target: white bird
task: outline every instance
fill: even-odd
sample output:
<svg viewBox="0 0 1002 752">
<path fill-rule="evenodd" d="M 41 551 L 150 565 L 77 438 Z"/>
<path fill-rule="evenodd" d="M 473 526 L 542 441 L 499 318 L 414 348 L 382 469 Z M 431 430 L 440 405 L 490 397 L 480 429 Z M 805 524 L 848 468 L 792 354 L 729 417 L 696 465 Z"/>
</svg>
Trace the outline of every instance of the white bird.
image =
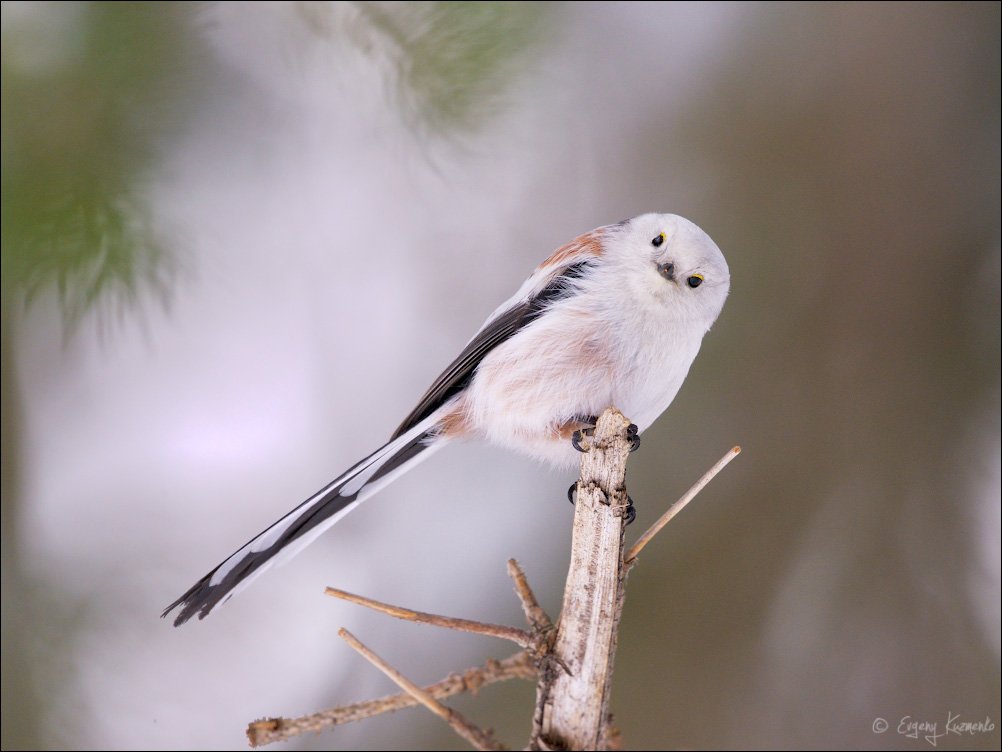
<svg viewBox="0 0 1002 752">
<path fill-rule="evenodd" d="M 729 268 L 719 248 L 699 227 L 678 215 L 650 213 L 590 231 L 559 248 L 540 265 L 511 298 L 495 310 L 454 361 L 443 371 L 385 445 L 349 469 L 224 560 L 165 610 L 163 616 L 178 608 L 175 626 L 204 617 L 273 564 L 290 558 L 367 498 L 456 438 L 479 437 L 562 467 L 578 461 L 571 439 L 576 431 L 589 427 L 606 408 L 614 405 L 643 431 L 667 408 L 677 394 L 705 335 L 720 313 L 729 290 Z"/>
</svg>

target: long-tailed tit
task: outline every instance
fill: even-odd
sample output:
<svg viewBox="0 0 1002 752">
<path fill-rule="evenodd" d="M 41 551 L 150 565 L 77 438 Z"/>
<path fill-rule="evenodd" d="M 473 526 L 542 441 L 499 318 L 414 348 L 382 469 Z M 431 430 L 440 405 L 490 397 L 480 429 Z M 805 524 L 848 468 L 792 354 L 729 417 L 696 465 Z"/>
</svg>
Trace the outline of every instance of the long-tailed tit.
<svg viewBox="0 0 1002 752">
<path fill-rule="evenodd" d="M 646 214 L 578 236 L 546 259 L 509 300 L 497 308 L 458 356 L 435 381 L 386 444 L 349 469 L 223 561 L 166 609 L 163 616 L 180 607 L 175 627 L 197 614 L 201 619 L 273 564 L 295 555 L 358 504 L 456 438 L 479 437 L 563 467 L 578 461 L 570 437 L 610 406 L 616 406 L 643 431 L 672 403 L 698 351 L 703 337 L 719 315 L 729 290 L 729 269 L 717 245 L 694 223 L 672 214 Z"/>
</svg>

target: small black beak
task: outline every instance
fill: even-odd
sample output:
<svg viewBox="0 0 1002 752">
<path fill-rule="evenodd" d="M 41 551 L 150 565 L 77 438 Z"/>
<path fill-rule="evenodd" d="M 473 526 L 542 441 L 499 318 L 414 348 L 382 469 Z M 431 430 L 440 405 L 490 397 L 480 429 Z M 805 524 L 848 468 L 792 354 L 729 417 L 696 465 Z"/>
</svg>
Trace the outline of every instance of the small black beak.
<svg viewBox="0 0 1002 752">
<path fill-rule="evenodd" d="M 674 282 L 675 280 L 675 268 L 673 263 L 662 263 L 657 265 L 659 273 L 668 280 Z"/>
</svg>

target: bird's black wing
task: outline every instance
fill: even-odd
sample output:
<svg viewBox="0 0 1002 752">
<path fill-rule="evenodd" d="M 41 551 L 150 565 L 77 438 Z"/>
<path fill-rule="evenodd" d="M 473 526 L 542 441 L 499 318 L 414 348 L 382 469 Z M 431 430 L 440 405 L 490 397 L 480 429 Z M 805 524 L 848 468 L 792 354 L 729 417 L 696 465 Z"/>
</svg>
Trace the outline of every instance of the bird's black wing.
<svg viewBox="0 0 1002 752">
<path fill-rule="evenodd" d="M 567 297 L 574 289 L 573 280 L 580 278 L 591 264 L 590 259 L 570 264 L 557 274 L 534 296 L 515 305 L 485 325 L 467 345 L 460 354 L 435 381 L 418 403 L 393 434 L 393 440 L 411 429 L 467 386 L 477 368 L 487 354 L 537 318 L 555 300 Z"/>
</svg>

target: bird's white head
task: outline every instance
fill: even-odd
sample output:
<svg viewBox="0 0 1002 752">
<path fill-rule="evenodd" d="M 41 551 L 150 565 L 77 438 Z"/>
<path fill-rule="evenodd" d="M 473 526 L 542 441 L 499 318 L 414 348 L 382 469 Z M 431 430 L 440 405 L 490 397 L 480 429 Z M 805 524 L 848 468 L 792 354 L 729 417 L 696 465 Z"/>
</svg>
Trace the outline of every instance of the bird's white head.
<svg viewBox="0 0 1002 752">
<path fill-rule="evenodd" d="M 669 307 L 673 319 L 704 321 L 707 329 L 719 315 L 729 291 L 730 279 L 728 266 L 719 248 L 703 230 L 690 221 L 677 215 L 649 213 L 626 220 L 608 228 L 603 242 L 605 258 L 619 268 L 632 296 L 638 301 L 647 301 Z"/>
</svg>

